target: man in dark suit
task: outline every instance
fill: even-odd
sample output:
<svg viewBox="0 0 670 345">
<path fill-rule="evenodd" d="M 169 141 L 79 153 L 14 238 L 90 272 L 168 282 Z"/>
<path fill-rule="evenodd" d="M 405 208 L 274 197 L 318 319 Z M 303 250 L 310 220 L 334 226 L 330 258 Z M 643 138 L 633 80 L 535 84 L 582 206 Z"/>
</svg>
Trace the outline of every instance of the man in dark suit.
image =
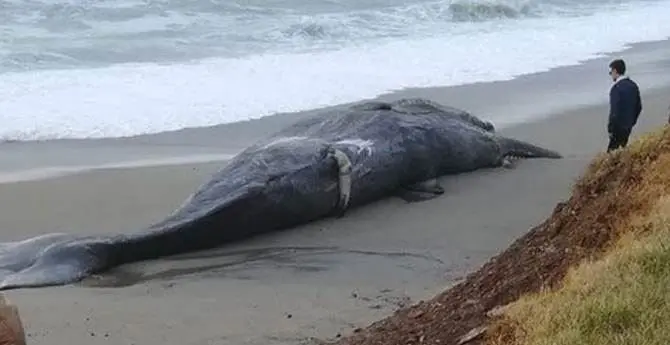
<svg viewBox="0 0 670 345">
<path fill-rule="evenodd" d="M 609 134 L 609 144 L 607 150 L 609 152 L 618 148 L 626 146 L 632 130 L 635 125 L 642 110 L 642 105 L 640 93 L 638 86 L 635 82 L 625 75 L 626 67 L 624 60 L 616 59 L 609 64 L 610 69 L 609 73 L 614 83 L 610 91 L 610 110 L 607 129 Z"/>
</svg>

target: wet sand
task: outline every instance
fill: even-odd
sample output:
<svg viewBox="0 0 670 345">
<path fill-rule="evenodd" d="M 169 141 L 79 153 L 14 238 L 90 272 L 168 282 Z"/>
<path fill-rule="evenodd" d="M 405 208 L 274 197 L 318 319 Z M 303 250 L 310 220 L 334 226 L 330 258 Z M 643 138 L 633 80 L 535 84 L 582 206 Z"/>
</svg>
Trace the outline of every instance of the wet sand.
<svg viewBox="0 0 670 345">
<path fill-rule="evenodd" d="M 606 148 L 607 91 L 610 85 L 606 72 L 607 58 L 524 77 L 513 81 L 444 88 L 403 90 L 380 97 L 386 99 L 418 95 L 463 108 L 503 125 L 503 118 L 525 119 L 531 115 L 543 115 L 541 119 L 526 124 L 502 126 L 502 133 L 558 150 L 566 156 L 561 160 L 526 160 L 511 169 L 486 170 L 441 179 L 447 191 L 442 197 L 427 202 L 408 204 L 394 197 L 352 211 L 343 219 L 322 221 L 210 251 L 123 266 L 101 277 L 78 285 L 6 292 L 8 297 L 19 306 L 31 344 L 69 345 L 98 344 L 301 344 L 311 337 L 330 339 L 387 315 L 400 306 L 413 303 L 449 286 L 549 215 L 555 204 L 569 195 L 571 185 L 595 153 Z M 307 112 L 281 115 L 244 123 L 131 138 L 0 144 L 0 242 L 56 231 L 84 234 L 135 231 L 167 215 L 225 162 L 225 158 L 257 139 L 304 116 Z M 644 112 L 634 135 L 666 122 L 670 97 L 666 57 L 670 46 L 664 42 L 640 45 L 619 55 L 629 60 L 632 76 L 643 88 Z"/>
</svg>

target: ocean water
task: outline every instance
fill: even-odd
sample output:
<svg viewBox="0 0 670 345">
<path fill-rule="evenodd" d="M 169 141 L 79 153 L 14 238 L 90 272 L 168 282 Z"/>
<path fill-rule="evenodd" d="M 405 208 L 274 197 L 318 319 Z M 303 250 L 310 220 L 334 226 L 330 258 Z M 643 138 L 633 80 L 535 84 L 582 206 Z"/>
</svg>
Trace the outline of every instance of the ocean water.
<svg viewBox="0 0 670 345">
<path fill-rule="evenodd" d="M 484 81 L 506 80 L 528 73 L 539 72 L 624 49 L 627 43 L 664 39 L 670 36 L 670 0 L 246 0 L 0 0 L 0 140 L 36 140 L 62 138 L 120 137 L 247 120 L 279 112 L 296 111 L 359 100 L 406 87 L 448 86 Z"/>
</svg>

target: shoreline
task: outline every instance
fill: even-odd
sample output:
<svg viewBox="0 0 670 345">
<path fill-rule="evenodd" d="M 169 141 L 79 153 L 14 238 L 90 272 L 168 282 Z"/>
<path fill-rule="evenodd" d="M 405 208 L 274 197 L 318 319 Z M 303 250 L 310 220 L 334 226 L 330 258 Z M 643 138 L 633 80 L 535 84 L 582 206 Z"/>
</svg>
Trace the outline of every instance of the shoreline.
<svg viewBox="0 0 670 345">
<path fill-rule="evenodd" d="M 557 67 L 544 72 L 526 74 L 507 81 L 484 82 L 455 86 L 428 88 L 409 88 L 380 95 L 366 100 L 391 100 L 400 97 L 424 97 L 468 111 L 495 124 L 498 130 L 514 130 L 576 109 L 597 105 L 607 100 L 607 91 L 611 84 L 606 73 L 608 60 L 621 55 L 628 63 L 631 77 L 638 82 L 643 93 L 661 92 L 670 82 L 670 74 L 663 73 L 670 64 L 670 40 L 633 43 L 626 50 L 586 60 L 577 65 Z M 16 141 L 0 143 L 0 181 L 4 183 L 26 179 L 19 176 L 49 178 L 111 167 L 140 167 L 145 165 L 164 164 L 159 162 L 171 161 L 170 165 L 183 163 L 187 164 L 208 159 L 202 157 L 220 157 L 219 161 L 224 161 L 258 140 L 295 121 L 311 115 L 315 110 L 286 113 L 278 113 L 257 119 L 206 127 L 185 128 L 180 130 L 118 138 L 74 139 L 63 139 L 39 141 Z M 353 103 L 344 103 L 324 108 L 337 107 Z"/>
<path fill-rule="evenodd" d="M 522 68 L 515 67 L 510 70 L 512 76 L 496 73 L 489 75 L 484 78 L 478 74 L 473 74 L 469 71 L 463 75 L 471 75 L 471 77 L 464 79 L 453 77 L 452 80 L 441 78 L 441 82 L 437 83 L 428 83 L 425 81 L 415 80 L 413 85 L 430 85 L 426 88 L 439 88 L 458 86 L 511 81 L 526 76 L 541 73 L 550 73 L 555 70 L 566 67 L 574 67 L 595 60 L 604 55 L 610 56 L 625 53 L 631 49 L 644 49 L 645 45 L 656 44 L 662 42 L 670 37 L 664 33 L 655 33 L 652 35 L 646 35 L 646 38 L 642 39 L 630 37 L 624 39 L 630 42 L 619 42 L 613 46 L 600 46 L 599 52 L 584 51 L 568 60 L 557 60 L 550 63 L 544 63 L 539 65 L 529 64 L 536 67 L 530 68 L 526 67 Z M 405 92 L 408 84 L 401 84 L 398 80 L 394 83 L 386 83 L 383 85 L 397 85 L 392 87 L 386 87 L 371 89 L 376 91 L 366 92 L 366 88 L 358 89 L 358 92 L 351 93 L 347 96 L 328 100 L 325 97 L 318 102 L 309 102 L 293 107 L 283 107 L 275 105 L 271 109 L 278 111 L 287 110 L 285 111 L 298 112 L 309 111 L 315 107 L 320 107 L 337 106 L 337 102 L 346 102 L 340 104 L 345 104 L 351 100 L 356 100 L 350 102 L 357 102 L 364 99 L 382 97 L 387 94 L 399 92 Z M 164 121 L 163 125 L 158 127 L 163 129 L 171 128 L 174 130 L 148 133 L 143 135 L 149 135 L 176 131 L 174 129 L 198 123 L 203 124 L 200 120 L 195 122 L 183 118 L 184 114 L 190 112 L 189 110 L 180 108 L 179 113 L 175 113 L 176 118 L 162 118 L 160 113 L 166 113 L 168 110 L 155 113 L 156 121 Z M 76 114 L 78 110 L 67 109 L 65 105 L 56 106 L 53 108 L 46 107 L 48 103 L 58 103 L 55 99 L 43 100 L 38 98 L 33 102 L 44 102 L 43 111 L 55 114 L 59 113 L 61 110 Z M 62 125 L 68 123 L 74 127 L 78 127 L 73 123 L 67 122 L 72 120 L 67 116 L 62 118 L 58 117 L 54 118 L 56 128 L 44 129 L 52 134 L 41 133 L 48 137 L 51 135 L 56 136 L 64 132 L 57 130 L 59 121 Z M 20 127 L 11 127 L 15 132 L 7 132 L 8 138 L 14 138 L 18 136 L 22 133 L 29 137 L 40 137 L 37 132 L 42 130 L 35 131 L 35 133 L 25 132 L 28 128 L 24 125 Z M 109 134 L 100 128 L 87 126 L 85 131 L 81 128 L 82 132 L 76 131 L 70 134 L 79 133 L 76 135 L 98 135 Z M 269 112 L 267 108 L 260 107 L 250 113 L 246 113 L 241 117 L 234 117 L 239 120 L 241 118 L 254 118 L 263 113 Z M 116 128 L 115 134 L 132 133 L 137 133 L 133 130 L 127 130 L 113 123 L 115 122 L 105 123 L 105 128 Z M 121 96 L 114 101 L 119 106 L 129 104 L 133 104 L 133 107 L 125 109 L 129 113 L 141 105 L 139 104 L 134 105 L 131 100 L 124 100 Z M 217 123 L 216 119 L 219 115 L 207 112 L 208 120 L 203 123 Z M 216 105 L 217 99 L 209 105 L 220 110 L 223 104 Z M 535 53 L 543 56 L 545 60 L 553 60 L 552 57 L 542 55 L 542 51 L 535 51 Z M 438 64 L 433 67 L 438 71 L 442 70 L 447 66 L 441 66 Z M 229 107 L 237 102 L 229 100 L 225 102 Z M 146 122 L 147 127 L 143 130 L 150 130 L 152 122 Z M 131 118 L 126 119 L 130 124 L 138 118 L 134 115 L 135 120 Z M 171 66 L 170 64 L 159 67 L 168 69 L 176 66 Z M 264 117 L 275 116 L 275 111 L 270 114 L 265 114 Z M 16 98 L 25 98 L 30 96 L 30 94 L 25 94 Z M 17 115 L 23 117 L 23 111 L 17 110 Z M 243 109 L 238 109 L 233 113 L 240 113 L 246 111 Z M 429 58 L 424 64 L 432 65 L 432 61 Z M 96 108 L 89 108 L 87 112 L 96 112 Z M 194 101 L 198 96 L 193 94 L 190 101 Z M 521 61 L 510 61 L 509 64 L 514 65 Z M 42 116 L 49 120 L 48 113 L 43 113 Z M 114 119 L 115 113 L 113 112 L 107 116 Z M 120 138 L 132 138 L 138 135 L 119 137 Z M 104 100 L 97 100 L 99 105 L 104 104 Z M 161 105 L 152 104 L 153 110 Z M 187 129 L 202 128 L 208 127 L 186 127 Z M 233 120 L 234 114 L 226 117 Z M 450 73 L 449 69 L 445 69 L 443 73 Z M 253 100 L 259 97 L 251 95 L 251 99 Z M 246 104 L 246 108 L 253 108 L 250 104 Z M 88 86 L 96 88 L 96 83 Z M 476 63 L 476 60 L 470 60 L 470 63 Z M 98 89 L 103 93 L 108 90 Z M 86 103 L 95 104 L 92 100 Z M 24 104 L 23 108 L 31 108 Z M 516 58 L 525 61 L 523 58 L 518 57 Z M 463 80 L 469 80 L 465 83 L 461 82 Z M 282 103 L 289 103 L 287 99 Z M 410 85 L 410 89 L 416 87 Z M 85 93 L 83 89 L 79 92 Z M 80 103 L 78 102 L 71 102 L 74 104 Z M 95 140 L 93 137 L 88 140 Z M 25 87 L 33 88 L 29 85 Z M 102 112 L 102 108 L 97 110 Z M 117 66 L 123 67 L 123 64 Z M 102 87 L 103 83 L 98 86 Z M 177 118 L 181 118 L 180 122 Z M 331 90 L 331 93 L 336 91 Z M 422 73 L 418 71 L 415 73 Z M 10 99 L 13 97 L 9 95 Z"/>
<path fill-rule="evenodd" d="M 362 98 L 356 101 L 346 102 L 289 112 L 277 112 L 258 118 L 233 122 L 229 122 L 208 126 L 183 127 L 179 129 L 125 136 L 85 138 L 72 138 L 21 140 L 12 140 L 0 141 L 0 145 L 41 144 L 56 143 L 97 142 L 135 140 L 140 142 L 145 138 L 167 135 L 187 131 L 197 131 L 262 121 L 278 116 L 296 116 L 296 114 L 309 113 L 321 109 L 326 109 L 353 104 L 363 101 L 396 98 L 398 94 L 409 95 L 433 90 L 440 91 L 454 89 L 465 89 L 521 82 L 538 82 L 533 79 L 541 79 L 546 75 L 552 75 L 548 78 L 553 78 L 554 74 L 567 72 L 591 72 L 595 64 L 606 73 L 607 71 L 605 62 L 619 56 L 624 56 L 626 60 L 634 60 L 628 65 L 634 65 L 640 57 L 642 62 L 647 64 L 651 53 L 653 62 L 661 62 L 666 60 L 664 55 L 668 49 L 670 34 L 667 38 L 658 40 L 649 40 L 626 43 L 622 49 L 612 52 L 608 51 L 597 53 L 595 57 L 582 59 L 576 63 L 558 66 L 535 72 L 525 72 L 509 79 L 505 79 L 490 81 L 480 81 L 448 86 L 414 87 L 403 87 L 386 91 L 372 97 Z M 659 88 L 670 84 L 670 76 L 666 78 L 651 78 L 645 83 L 641 83 L 640 88 Z M 590 97 L 590 101 L 570 103 L 570 107 L 552 111 L 551 114 L 576 108 L 586 105 L 594 105 L 600 101 L 596 98 Z M 541 120 L 542 117 L 509 122 L 513 125 L 519 125 L 528 121 Z M 609 80 L 603 75 L 605 82 Z"/>
</svg>

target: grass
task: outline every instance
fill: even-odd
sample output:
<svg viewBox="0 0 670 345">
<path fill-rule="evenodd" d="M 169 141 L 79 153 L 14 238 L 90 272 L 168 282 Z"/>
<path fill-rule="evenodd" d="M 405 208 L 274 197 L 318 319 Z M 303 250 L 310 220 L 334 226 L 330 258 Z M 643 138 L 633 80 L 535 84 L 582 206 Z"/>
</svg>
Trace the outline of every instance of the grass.
<svg viewBox="0 0 670 345">
<path fill-rule="evenodd" d="M 610 155 L 599 155 L 576 185 L 577 191 L 592 195 L 592 200 L 579 207 L 592 208 L 601 212 L 597 219 L 591 219 L 611 228 L 615 235 L 611 244 L 603 255 L 583 262 L 569 270 L 560 287 L 525 296 L 505 307 L 502 317 L 495 321 L 487 336 L 487 343 L 493 345 L 557 345 L 570 344 L 611 345 L 622 344 L 633 345 L 670 344 L 670 284 L 670 128 L 666 126 L 635 141 L 626 149 Z M 601 205 L 609 205 L 605 210 Z"/>
</svg>

